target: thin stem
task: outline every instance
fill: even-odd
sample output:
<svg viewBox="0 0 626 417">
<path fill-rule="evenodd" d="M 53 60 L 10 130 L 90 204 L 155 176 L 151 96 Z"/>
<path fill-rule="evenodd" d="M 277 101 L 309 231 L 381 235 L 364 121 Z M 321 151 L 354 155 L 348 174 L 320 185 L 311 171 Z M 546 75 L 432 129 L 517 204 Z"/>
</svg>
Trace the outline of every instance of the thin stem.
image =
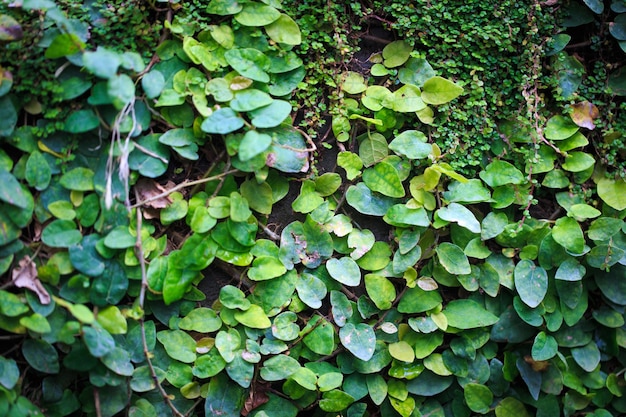
<svg viewBox="0 0 626 417">
<path fill-rule="evenodd" d="M 141 201 L 139 201 L 129 207 L 131 209 L 140 207 L 147 203 L 154 201 L 167 196 L 174 192 L 184 188 L 216 180 L 231 174 L 238 172 L 238 170 L 230 170 L 220 174 L 210 177 L 192 181 L 185 181 L 164 192 Z"/>
</svg>

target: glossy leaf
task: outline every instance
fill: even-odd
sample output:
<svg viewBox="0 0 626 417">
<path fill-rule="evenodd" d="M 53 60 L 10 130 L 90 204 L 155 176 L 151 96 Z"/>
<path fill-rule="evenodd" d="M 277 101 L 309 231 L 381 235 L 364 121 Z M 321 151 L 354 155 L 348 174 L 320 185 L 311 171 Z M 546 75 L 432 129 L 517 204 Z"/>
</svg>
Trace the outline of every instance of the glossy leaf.
<svg viewBox="0 0 626 417">
<path fill-rule="evenodd" d="M 454 244 L 447 242 L 442 242 L 436 249 L 439 260 L 448 273 L 460 275 L 469 274 L 471 271 L 469 260 L 461 248 Z"/>
<path fill-rule="evenodd" d="M 196 359 L 196 342 L 189 334 L 179 330 L 164 330 L 157 333 L 157 338 L 164 347 L 170 357 L 184 363 L 193 363 Z"/>
<path fill-rule="evenodd" d="M 499 318 L 491 313 L 475 301 L 468 299 L 460 299 L 451 301 L 447 304 L 442 313 L 447 317 L 449 326 L 460 329 L 484 328 L 495 324 Z"/>
<path fill-rule="evenodd" d="M 265 25 L 265 29 L 269 37 L 275 42 L 290 45 L 299 45 L 302 41 L 302 36 L 297 23 L 292 18 L 285 14 L 281 14 L 278 19 L 275 20 L 268 25 Z"/>
<path fill-rule="evenodd" d="M 436 105 L 444 104 L 453 100 L 463 93 L 463 88 L 451 81 L 438 76 L 435 76 L 425 81 L 422 87 L 421 97 L 425 103 Z"/>
<path fill-rule="evenodd" d="M 380 162 L 372 168 L 368 168 L 363 173 L 363 180 L 367 187 L 388 197 L 397 198 L 405 196 L 405 191 L 401 181 L 397 170 L 390 164 L 386 162 Z"/>
<path fill-rule="evenodd" d="M 361 281 L 361 274 L 358 264 L 350 257 L 342 257 L 341 259 L 333 258 L 327 261 L 326 267 L 331 277 L 345 285 L 352 286 L 358 286 Z"/>
<path fill-rule="evenodd" d="M 547 292 L 548 286 L 548 279 L 546 271 L 542 267 L 535 265 L 532 261 L 526 260 L 522 260 L 516 265 L 514 273 L 515 285 L 517 291 L 520 297 L 525 304 L 532 308 L 537 307 L 543 300 Z"/>
<path fill-rule="evenodd" d="M 389 148 L 397 154 L 403 156 L 405 156 L 410 159 L 423 159 L 428 157 L 432 152 L 432 145 L 427 143 L 427 138 L 422 132 L 414 130 L 406 130 L 394 138 L 389 144 Z"/>
<path fill-rule="evenodd" d="M 351 323 L 348 323 L 339 330 L 339 338 L 343 346 L 355 356 L 364 361 L 371 359 L 374 354 L 376 341 L 376 337 L 373 330 L 369 325 L 361 323 L 355 325 Z"/>
</svg>

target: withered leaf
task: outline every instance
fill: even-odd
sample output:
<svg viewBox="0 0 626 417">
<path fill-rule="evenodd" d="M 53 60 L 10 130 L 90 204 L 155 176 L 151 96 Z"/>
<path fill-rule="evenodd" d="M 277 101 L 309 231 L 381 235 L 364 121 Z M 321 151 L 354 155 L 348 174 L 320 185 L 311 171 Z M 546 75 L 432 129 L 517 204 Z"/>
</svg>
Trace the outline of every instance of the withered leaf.
<svg viewBox="0 0 626 417">
<path fill-rule="evenodd" d="M 50 303 L 51 299 L 50 295 L 43 286 L 38 278 L 37 269 L 35 264 L 28 255 L 26 256 L 19 261 L 19 266 L 12 271 L 12 280 L 14 285 L 19 288 L 25 288 L 30 290 L 37 294 L 41 304 L 46 305 Z"/>
</svg>

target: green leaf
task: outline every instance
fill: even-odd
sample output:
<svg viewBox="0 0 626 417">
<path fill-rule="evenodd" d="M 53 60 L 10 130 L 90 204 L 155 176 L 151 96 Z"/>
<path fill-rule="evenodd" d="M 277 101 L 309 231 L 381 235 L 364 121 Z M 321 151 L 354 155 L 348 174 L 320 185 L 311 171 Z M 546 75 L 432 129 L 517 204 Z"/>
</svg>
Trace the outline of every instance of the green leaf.
<svg viewBox="0 0 626 417">
<path fill-rule="evenodd" d="M 558 352 L 558 344 L 556 340 L 553 336 L 549 335 L 542 331 L 535 337 L 531 351 L 532 358 L 536 361 L 545 361 L 550 359 L 555 356 Z"/>
<path fill-rule="evenodd" d="M 4 96 L 0 97 L 0 137 L 6 137 L 10 136 L 13 132 L 18 120 L 18 116 L 17 111 L 9 95 Z"/>
<path fill-rule="evenodd" d="M 111 230 L 104 240 L 104 245 L 109 248 L 116 249 L 123 249 L 132 247 L 136 244 L 137 238 L 131 234 L 127 226 L 119 226 Z"/>
<path fill-rule="evenodd" d="M 262 91 L 255 89 L 246 89 L 241 91 L 235 92 L 233 100 L 229 103 L 232 109 L 238 112 L 248 112 L 270 105 L 273 101 L 270 95 Z"/>
<path fill-rule="evenodd" d="M 474 233 L 481 233 L 481 229 L 480 224 L 472 212 L 463 205 L 456 203 L 452 203 L 447 206 L 437 210 L 436 214 L 439 218 L 448 222 L 454 222 Z"/>
<path fill-rule="evenodd" d="M 302 302 L 312 308 L 316 309 L 322 307 L 322 300 L 327 294 L 327 288 L 323 281 L 311 274 L 304 272 L 296 283 L 296 289 L 299 297 Z"/>
<path fill-rule="evenodd" d="M 460 329 L 484 328 L 495 324 L 499 318 L 488 311 L 475 301 L 468 299 L 458 299 L 448 303 L 442 313 L 447 317 L 449 326 Z"/>
<path fill-rule="evenodd" d="M 49 59 L 56 59 L 78 53 L 85 47 L 85 43 L 75 34 L 71 33 L 61 33 L 54 38 L 46 50 L 44 56 Z M 8 40 L 6 39 L 2 39 L 2 31 L 0 31 L 0 40 Z M 0 25 L 0 26 L 4 26 L 4 24 Z"/>
<path fill-rule="evenodd" d="M 480 178 L 491 187 L 493 188 L 509 184 L 522 184 L 525 180 L 524 176 L 520 170 L 508 162 L 500 160 L 495 160 L 486 166 L 485 170 L 484 170 L 479 173 Z"/>
<path fill-rule="evenodd" d="M 2 187 L 0 187 L 0 200 L 22 209 L 27 209 L 32 204 L 28 201 L 33 199 L 29 198 L 21 185 L 13 175 L 4 169 L 0 169 L 0 183 L 2 183 Z"/>
<path fill-rule="evenodd" d="M 270 214 L 272 211 L 272 206 L 274 202 L 272 188 L 266 181 L 260 184 L 252 180 L 248 180 L 241 184 L 240 189 L 241 194 L 248 202 L 250 208 L 262 214 Z"/>
<path fill-rule="evenodd" d="M 336 335 L 334 330 L 334 326 L 329 322 L 317 315 L 316 314 L 302 331 L 303 335 L 307 329 L 313 328 L 303 339 L 304 344 L 312 351 L 320 355 L 328 355 L 333 353 L 336 347 L 335 340 Z M 321 321 L 321 325 L 317 323 Z"/>
<path fill-rule="evenodd" d="M 127 331 L 127 323 L 126 319 L 118 307 L 113 305 L 110 305 L 99 310 L 97 318 L 97 322 L 107 331 L 111 334 L 125 334 Z"/>
<path fill-rule="evenodd" d="M 330 296 L 331 308 L 332 314 L 334 321 L 339 327 L 343 327 L 349 319 L 353 316 L 354 311 L 352 303 L 350 302 L 345 294 L 341 292 L 336 290 L 332 290 Z"/>
<path fill-rule="evenodd" d="M 300 369 L 301 366 L 297 360 L 289 356 L 282 354 L 271 357 L 265 361 L 260 371 L 260 376 L 266 381 L 277 381 L 284 380 L 288 378 Z"/>
<path fill-rule="evenodd" d="M 504 231 L 508 221 L 506 214 L 502 213 L 491 212 L 483 219 L 482 224 L 481 237 L 483 240 L 487 240 L 493 238 L 497 236 Z"/>
<path fill-rule="evenodd" d="M 204 120 L 201 126 L 202 131 L 212 134 L 225 134 L 233 132 L 244 126 L 244 120 L 228 106 L 217 110 Z"/>
<path fill-rule="evenodd" d="M 247 391 L 238 385 L 233 383 L 225 374 L 221 373 L 210 379 L 204 410 L 206 416 L 236 417 L 240 417 L 240 412 L 247 397 Z M 213 4 L 217 0 L 212 0 Z"/>
<path fill-rule="evenodd" d="M 58 354 L 56 350 L 52 345 L 45 341 L 40 339 L 27 339 L 22 342 L 21 350 L 26 360 L 31 367 L 40 372 L 51 374 L 57 374 L 60 370 L 60 365 L 58 359 Z"/>
<path fill-rule="evenodd" d="M 345 410 L 348 406 L 354 402 L 354 398 L 348 394 L 342 391 L 338 390 L 334 390 L 323 393 L 322 398 L 319 402 L 319 406 L 321 410 L 328 412 L 339 412 Z"/>
<path fill-rule="evenodd" d="M 250 301 L 245 298 L 245 294 L 239 289 L 231 285 L 227 285 L 222 287 L 219 294 L 219 300 L 222 305 L 230 309 L 236 309 L 247 310 L 251 305 Z"/>
<path fill-rule="evenodd" d="M 111 335 L 102 327 L 94 325 L 95 326 L 84 326 L 82 330 L 83 332 L 83 339 L 86 346 L 92 356 L 99 358 L 112 351 L 115 347 L 115 341 Z"/>
<path fill-rule="evenodd" d="M 560 115 L 556 115 L 549 119 L 544 130 L 544 134 L 547 139 L 554 140 L 561 140 L 566 139 L 578 132 L 579 128 L 569 117 L 565 117 Z"/>
<path fill-rule="evenodd" d="M 473 411 L 481 414 L 485 414 L 489 412 L 494 398 L 493 394 L 487 386 L 475 383 L 469 383 L 464 386 L 464 398 L 469 408 Z"/>
<path fill-rule="evenodd" d="M 360 229 L 354 229 L 349 233 L 347 242 L 349 248 L 354 248 L 350 255 L 353 259 L 357 260 L 370 251 L 375 243 L 375 237 L 373 233 L 368 229 L 358 230 Z"/>
<path fill-rule="evenodd" d="M 367 187 L 388 197 L 397 198 L 405 196 L 405 191 L 399 176 L 398 172 L 394 166 L 386 162 L 380 162 L 373 167 L 366 169 L 363 173 L 363 180 Z"/>
<path fill-rule="evenodd" d="M 595 163 L 594 157 L 587 153 L 583 152 L 570 152 L 565 159 L 562 165 L 563 169 L 570 172 L 580 172 L 584 171 L 593 167 Z"/>
<path fill-rule="evenodd" d="M 229 329 L 228 331 L 222 330 L 218 332 L 215 338 L 215 346 L 224 360 L 228 363 L 233 361 L 239 348 L 241 344 L 241 337 L 238 332 L 234 329 Z"/>
<path fill-rule="evenodd" d="M 145 93 L 147 98 L 152 99 L 158 98 L 165 86 L 165 79 L 163 73 L 157 70 L 153 69 L 142 76 L 141 81 L 142 87 Z"/>
<path fill-rule="evenodd" d="M 328 272 L 332 278 L 345 285 L 352 286 L 356 286 L 360 285 L 361 279 L 361 274 L 358 264 L 350 257 L 344 257 L 340 258 L 332 258 L 327 261 L 326 266 Z"/>
<path fill-rule="evenodd" d="M 381 241 L 377 241 L 368 252 L 357 260 L 357 263 L 361 269 L 372 271 L 378 271 L 383 269 L 389 264 L 391 255 L 391 250 L 388 244 Z"/>
<path fill-rule="evenodd" d="M 196 359 L 196 341 L 187 333 L 180 330 L 164 330 L 157 333 L 157 339 L 164 347 L 167 353 L 171 358 L 184 363 L 193 363 Z"/>
<path fill-rule="evenodd" d="M 367 89 L 363 75 L 357 72 L 349 71 L 342 74 L 342 80 L 341 87 L 346 93 L 351 94 L 359 94 Z"/>
<path fill-rule="evenodd" d="M 253 303 L 247 310 L 243 311 L 239 311 L 235 312 L 234 316 L 237 321 L 246 326 L 257 329 L 265 329 L 271 327 L 271 323 L 269 319 L 261 307 Z"/>
<path fill-rule="evenodd" d="M 35 188 L 40 191 L 41 191 L 47 188 L 51 179 L 51 169 L 46 159 L 42 154 L 42 153 L 36 150 L 30 154 L 26 163 L 26 167 L 25 176 L 30 186 Z"/>
<path fill-rule="evenodd" d="M 382 53 L 385 67 L 392 68 L 400 66 L 408 60 L 413 49 L 411 45 L 404 41 L 399 40 L 390 43 L 386 45 L 383 49 Z"/>
<path fill-rule="evenodd" d="M 576 362 L 584 371 L 589 372 L 594 371 L 599 364 L 601 359 L 601 353 L 595 341 L 592 341 L 585 345 L 586 346 L 572 348 L 571 350 L 572 356 Z"/>
<path fill-rule="evenodd" d="M 267 150 L 270 146 L 272 142 L 272 137 L 266 134 L 259 133 L 255 130 L 248 130 L 244 136 L 239 146 L 238 155 L 243 162 L 251 159 Z"/>
<path fill-rule="evenodd" d="M 414 348 L 405 341 L 398 341 L 400 342 L 390 343 L 389 346 L 389 350 L 390 354 L 394 359 L 405 362 L 410 363 L 414 362 L 415 356 Z"/>
<path fill-rule="evenodd" d="M 273 100 L 269 105 L 258 108 L 249 112 L 252 124 L 258 128 L 270 128 L 278 126 L 288 118 L 292 111 L 292 107 L 289 102 L 282 100 Z"/>
<path fill-rule="evenodd" d="M 285 14 L 281 14 L 280 17 L 268 25 L 265 25 L 265 29 L 270 39 L 278 43 L 289 45 L 299 45 L 302 41 L 302 36 L 299 28 L 296 22 L 292 18 Z"/>
<path fill-rule="evenodd" d="M 395 91 L 393 95 L 392 101 L 390 104 L 391 109 L 397 112 L 408 113 L 419 112 L 427 107 L 422 98 L 419 88 L 411 84 L 407 84 Z"/>
<path fill-rule="evenodd" d="M 116 75 L 118 69 L 121 64 L 120 55 L 116 52 L 99 46 L 95 52 L 88 51 L 83 54 L 83 64 L 86 69 L 98 77 L 108 79 Z"/>
<path fill-rule="evenodd" d="M 79 243 L 82 238 L 81 232 L 76 228 L 76 224 L 74 222 L 66 220 L 55 220 L 48 224 L 43 230 L 41 237 L 42 241 L 48 246 L 66 248 Z"/>
<path fill-rule="evenodd" d="M 8 390 L 12 390 L 15 386 L 19 380 L 20 375 L 20 371 L 14 359 L 2 357 L 1 355 L 0 360 L 0 385 L 1 385 Z"/>
<path fill-rule="evenodd" d="M 556 76 L 559 89 L 563 98 L 569 99 L 573 99 L 576 92 L 582 83 L 585 69 L 584 65 L 574 56 L 570 55 L 565 52 L 560 52 L 554 62 L 553 70 Z M 556 141 L 560 139 L 552 139 Z M 552 135 L 552 132 L 547 133 Z M 609 80 L 609 87 L 611 83 Z"/>
<path fill-rule="evenodd" d="M 402 313 L 420 313 L 428 311 L 440 305 L 443 301 L 439 291 L 426 291 L 417 286 L 416 287 L 408 289 L 400 299 L 398 306 L 398 311 Z"/>
<path fill-rule="evenodd" d="M 315 179 L 315 191 L 319 194 L 324 197 L 329 196 L 335 193 L 341 185 L 342 180 L 339 174 L 335 173 L 325 173 Z"/>
<path fill-rule="evenodd" d="M 396 292 L 393 283 L 383 276 L 374 274 L 367 274 L 365 277 L 365 284 L 366 290 L 372 301 L 380 310 L 388 310 L 391 306 L 396 297 Z"/>
<path fill-rule="evenodd" d="M 597 183 L 597 192 L 599 197 L 609 206 L 616 210 L 620 211 L 626 209 L 626 182 L 622 178 L 615 180 L 607 178 L 601 178 Z"/>
<path fill-rule="evenodd" d="M 114 372 L 118 375 L 125 376 L 133 376 L 134 368 L 131 362 L 130 358 L 130 354 L 125 350 L 119 347 L 115 347 L 114 349 L 106 354 L 101 358 L 102 362 L 106 367 Z"/>
<path fill-rule="evenodd" d="M 467 257 L 461 248 L 454 244 L 447 242 L 443 242 L 435 248 L 441 265 L 451 274 L 458 275 L 463 275 L 471 273 L 471 268 Z"/>
<path fill-rule="evenodd" d="M 112 101 L 113 104 L 119 111 L 126 105 L 132 102 L 135 98 L 135 85 L 132 79 L 127 74 L 120 74 L 110 77 L 107 83 L 107 92 Z"/>
<path fill-rule="evenodd" d="M 100 125 L 100 120 L 92 110 L 88 109 L 89 110 L 79 110 L 71 113 L 69 117 L 66 120 L 64 128 L 65 131 L 71 133 L 83 133 L 92 130 L 96 128 Z"/>
<path fill-rule="evenodd" d="M 239 74 L 250 79 L 264 83 L 268 83 L 271 79 L 266 71 L 269 68 L 270 64 L 269 58 L 261 52 L 252 48 L 239 48 L 237 49 L 232 49 L 225 52 L 224 56 L 229 65 L 235 69 Z"/>
<path fill-rule="evenodd" d="M 367 375 L 366 380 L 367 387 L 370 397 L 374 403 L 374 404 L 380 406 L 387 396 L 388 390 L 387 383 L 381 375 L 374 375 Z"/>
<path fill-rule="evenodd" d="M 117 261 L 107 261 L 105 264 L 105 270 L 107 273 L 98 277 L 93 281 L 90 294 L 90 299 L 92 303 L 98 306 L 104 306 L 107 304 L 116 305 L 125 295 L 128 288 L 129 282 L 127 274 L 121 264 Z"/>
<path fill-rule="evenodd" d="M 532 308 L 537 307 L 543 300 L 547 292 L 548 286 L 548 279 L 546 271 L 542 267 L 535 265 L 531 260 L 521 260 L 515 267 L 514 273 L 515 287 L 520 297 L 525 304 Z"/>
<path fill-rule="evenodd" d="M 568 281 L 577 281 L 582 280 L 586 272 L 586 268 L 582 265 L 574 258 L 568 258 L 559 266 L 557 270 L 555 275 L 555 279 L 559 280 Z"/>
<path fill-rule="evenodd" d="M 298 319 L 297 315 L 293 312 L 289 311 L 286 311 L 281 313 L 275 317 L 272 326 L 272 335 L 276 338 L 280 340 L 287 341 L 295 340 L 298 336 L 299 331 L 299 327 L 296 323 Z"/>
<path fill-rule="evenodd" d="M 178 323 L 179 328 L 185 330 L 193 331 L 201 333 L 209 333 L 214 332 L 220 329 L 222 325 L 222 321 L 212 309 L 204 307 L 199 307 L 191 311 L 183 318 Z"/>
<path fill-rule="evenodd" d="M 189 145 L 195 142 L 195 137 L 192 128 L 185 128 L 183 129 L 169 129 L 163 134 L 158 137 L 159 143 L 170 146 L 174 146 L 179 147 Z"/>
<path fill-rule="evenodd" d="M 506 397 L 496 406 L 495 411 L 496 417 L 530 417 L 523 403 L 520 401 L 512 397 Z"/>
<path fill-rule="evenodd" d="M 569 217 L 561 217 L 556 222 L 552 230 L 552 236 L 556 242 L 572 253 L 576 254 L 580 254 L 584 252 L 585 244 L 585 239 L 581 227 L 577 221 Z"/>
<path fill-rule="evenodd" d="M 250 2 L 252 3 L 245 3 L 241 11 L 235 15 L 235 20 L 244 26 L 250 26 L 255 27 L 268 25 L 280 18 L 281 13 L 273 7 L 262 3 Z"/>
<path fill-rule="evenodd" d="M 383 109 L 384 105 L 388 103 L 393 100 L 393 94 L 387 87 L 375 85 L 371 85 L 373 86 L 368 86 L 365 92 L 365 96 L 362 97 L 362 104 L 370 110 L 377 112 L 382 109 Z M 387 70 L 385 68 L 381 66 L 384 70 L 386 74 Z M 346 132 L 350 130 L 348 125 Z M 374 71 L 374 66 L 371 70 Z M 380 65 L 379 63 L 374 65 Z"/>
<path fill-rule="evenodd" d="M 48 321 L 43 315 L 36 313 L 33 314 L 28 316 L 21 317 L 19 323 L 26 328 L 31 331 L 37 333 L 48 333 L 52 330 Z"/>
<path fill-rule="evenodd" d="M 427 138 L 424 133 L 414 130 L 405 130 L 393 139 L 389 145 L 389 148 L 397 154 L 408 158 L 409 159 L 423 159 L 428 157 L 433 152 L 432 145 L 427 143 Z"/>
<path fill-rule="evenodd" d="M 370 360 L 374 354 L 376 342 L 376 337 L 373 330 L 369 325 L 362 323 L 355 325 L 351 323 L 348 323 L 339 330 L 339 338 L 343 346 L 355 356 L 364 361 Z"/>
<path fill-rule="evenodd" d="M 94 179 L 95 173 L 90 169 L 83 167 L 79 167 L 71 170 L 62 175 L 59 181 L 60 185 L 67 189 L 71 190 L 80 191 L 90 191 L 94 189 Z"/>
<path fill-rule="evenodd" d="M 283 264 L 278 258 L 270 256 L 262 256 L 256 258 L 253 262 L 252 267 L 247 271 L 248 278 L 254 281 L 261 281 L 275 278 L 283 275 L 287 270 Z"/>
<path fill-rule="evenodd" d="M 436 73 L 426 59 L 410 57 L 404 66 L 398 70 L 398 79 L 404 84 L 412 84 L 418 87 L 422 87 L 425 82 L 436 75 Z"/>
<path fill-rule="evenodd" d="M 372 133 L 367 135 L 361 142 L 359 146 L 359 156 L 362 163 L 365 167 L 369 167 L 381 161 L 388 156 L 388 146 L 387 141 L 384 136 L 378 133 Z"/>
<path fill-rule="evenodd" d="M 407 383 L 407 388 L 410 393 L 421 396 L 433 396 L 446 390 L 454 382 L 454 378 L 446 376 L 439 376 L 429 371 L 425 371 Z"/>
<path fill-rule="evenodd" d="M 422 87 L 421 96 L 424 102 L 428 104 L 438 105 L 447 103 L 453 100 L 463 93 L 463 88 L 451 81 L 438 76 L 435 76 L 425 81 Z"/>
</svg>

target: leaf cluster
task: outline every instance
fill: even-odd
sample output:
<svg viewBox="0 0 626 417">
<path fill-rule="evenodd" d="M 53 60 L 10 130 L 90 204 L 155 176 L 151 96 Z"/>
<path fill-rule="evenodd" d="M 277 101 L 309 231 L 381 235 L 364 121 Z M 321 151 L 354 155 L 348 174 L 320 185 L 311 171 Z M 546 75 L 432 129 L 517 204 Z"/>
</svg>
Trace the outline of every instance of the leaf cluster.
<svg viewBox="0 0 626 417">
<path fill-rule="evenodd" d="M 0 415 L 113 415 L 330 416 L 432 416 L 618 415 L 626 413 L 624 385 L 626 237 L 626 182 L 606 176 L 603 162 L 587 148 L 596 117 L 592 103 L 576 100 L 571 111 L 546 109 L 539 97 L 538 65 L 543 52 L 531 35 L 528 54 L 519 56 L 515 37 L 492 21 L 502 9 L 476 8 L 483 30 L 444 9 L 448 0 L 415 10 L 400 2 L 379 7 L 415 33 L 427 17 L 461 21 L 460 33 L 485 48 L 504 45 L 502 55 L 455 51 L 454 41 L 435 42 L 449 30 L 437 25 L 418 38 L 429 54 L 405 40 L 391 42 L 371 57 L 368 71 L 325 69 L 320 72 L 337 86 L 331 125 L 336 147 L 336 169 L 316 170 L 316 142 L 294 125 L 294 103 L 320 93 L 300 91 L 317 85 L 306 78 L 318 61 L 306 52 L 315 47 L 305 33 L 322 22 L 295 18 L 312 5 L 283 6 L 280 1 L 211 0 L 205 4 L 160 2 L 136 12 L 170 14 L 154 50 L 138 51 L 110 43 L 109 31 L 92 40 L 64 8 L 46 0 L 25 0 L 10 14 L 0 14 L 3 42 L 20 43 L 21 14 L 39 13 L 46 42 L 33 45 L 40 59 L 60 76 L 53 91 L 63 111 L 36 116 L 7 66 L 0 83 L 0 338 L 17 342 L 0 356 Z M 507 103 L 475 87 L 508 74 L 482 69 L 449 73 L 452 61 L 502 59 L 502 69 L 524 63 L 527 89 L 517 90 L 500 79 Z M 474 135 L 474 142 L 483 164 L 453 159 L 445 135 Z M 483 126 L 458 124 L 473 106 L 499 109 Z M 218 270 L 230 275 L 210 301 L 201 288 L 216 279 Z M 531 29 L 547 23 L 539 12 L 530 16 Z M 496 119 L 505 141 L 489 139 Z M 520 18 L 528 5 L 513 10 L 509 24 Z M 343 22 L 338 4 L 326 12 Z M 510 118 L 523 104 L 526 118 Z M 386 234 L 375 233 L 374 224 L 382 224 Z"/>
</svg>

